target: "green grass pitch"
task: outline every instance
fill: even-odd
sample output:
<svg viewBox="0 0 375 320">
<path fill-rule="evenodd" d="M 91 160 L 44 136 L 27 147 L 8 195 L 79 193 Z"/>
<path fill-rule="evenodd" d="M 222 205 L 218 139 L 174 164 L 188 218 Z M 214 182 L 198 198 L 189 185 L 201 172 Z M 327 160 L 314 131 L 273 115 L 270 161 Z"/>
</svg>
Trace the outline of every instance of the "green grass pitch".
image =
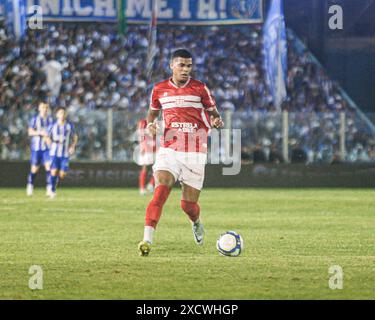
<svg viewBox="0 0 375 320">
<path fill-rule="evenodd" d="M 138 256 L 137 245 L 143 235 L 144 211 L 150 196 L 140 197 L 136 189 L 69 189 L 61 187 L 57 198 L 52 201 L 46 198 L 43 189 L 37 189 L 33 198 L 27 198 L 23 189 L 0 189 L 0 299 L 375 299 L 375 190 L 323 189 L 203 189 L 200 202 L 206 237 L 204 247 L 199 247 L 194 243 L 190 223 L 179 207 L 180 189 L 174 189 L 167 203 L 155 236 L 154 244 L 149 258 Z M 220 256 L 215 247 L 217 236 L 227 230 L 235 230 L 243 236 L 245 248 L 240 257 L 234 258 Z M 344 273 L 343 290 L 329 289 L 329 266 L 340 265 Z M 43 290 L 28 289 L 30 265 L 40 265 L 43 270 Z"/>
</svg>

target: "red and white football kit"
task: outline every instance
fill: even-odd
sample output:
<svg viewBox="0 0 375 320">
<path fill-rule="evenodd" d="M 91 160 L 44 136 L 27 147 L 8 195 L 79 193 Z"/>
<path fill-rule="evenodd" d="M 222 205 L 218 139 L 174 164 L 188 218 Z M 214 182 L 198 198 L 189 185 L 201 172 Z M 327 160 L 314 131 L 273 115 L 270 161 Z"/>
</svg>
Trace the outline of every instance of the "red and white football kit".
<svg viewBox="0 0 375 320">
<path fill-rule="evenodd" d="M 148 131 L 147 128 L 147 120 L 145 119 L 141 119 L 138 123 L 137 130 L 138 136 L 140 143 L 140 153 L 137 162 L 138 165 L 142 166 L 147 165 L 145 166 L 151 165 L 155 162 L 154 161 L 157 145 L 156 144 L 156 138 L 151 136 Z"/>
<path fill-rule="evenodd" d="M 204 177 L 204 172 L 207 156 L 207 142 L 210 125 L 208 117 L 208 111 L 212 111 L 216 109 L 216 104 L 214 99 L 205 84 L 195 79 L 189 78 L 185 85 L 181 87 L 177 86 L 169 79 L 156 84 L 152 92 L 150 107 L 153 110 L 162 110 L 163 128 L 163 135 L 161 139 L 161 146 L 157 153 L 155 163 L 153 167 L 154 172 L 161 170 L 169 171 L 174 177 L 176 181 L 178 180 L 196 189 L 201 190 L 203 185 Z"/>
</svg>

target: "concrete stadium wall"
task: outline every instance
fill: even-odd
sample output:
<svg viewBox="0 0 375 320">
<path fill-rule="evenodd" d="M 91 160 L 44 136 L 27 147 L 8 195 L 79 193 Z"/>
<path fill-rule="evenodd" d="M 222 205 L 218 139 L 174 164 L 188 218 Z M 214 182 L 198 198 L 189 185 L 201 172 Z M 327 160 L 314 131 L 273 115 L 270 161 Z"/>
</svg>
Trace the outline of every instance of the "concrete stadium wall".
<svg viewBox="0 0 375 320">
<path fill-rule="evenodd" d="M 286 188 L 290 187 L 301 188 L 328 187 L 361 188 L 375 187 L 375 164 L 341 165 L 276 165 L 258 164 L 256 165 L 243 165 L 239 175 L 231 176 L 222 176 L 222 165 L 206 165 L 206 172 L 205 187 L 257 187 L 266 188 L 273 187 Z M 94 163 L 76 162 L 71 164 L 71 168 L 66 180 L 62 182 L 62 186 L 79 187 L 137 187 L 139 167 L 132 163 Z M 0 187 L 25 187 L 29 166 L 28 161 L 0 161 Z M 36 177 L 36 186 L 45 186 L 45 179 L 44 170 Z"/>
</svg>

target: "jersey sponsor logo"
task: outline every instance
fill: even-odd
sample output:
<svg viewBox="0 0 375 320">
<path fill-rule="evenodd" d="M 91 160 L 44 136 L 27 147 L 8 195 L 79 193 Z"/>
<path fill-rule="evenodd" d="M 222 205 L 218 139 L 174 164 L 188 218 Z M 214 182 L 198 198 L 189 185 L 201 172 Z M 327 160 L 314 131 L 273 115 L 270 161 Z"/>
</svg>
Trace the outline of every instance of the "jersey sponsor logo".
<svg viewBox="0 0 375 320">
<path fill-rule="evenodd" d="M 198 124 L 197 123 L 179 122 L 172 122 L 171 124 L 171 128 L 177 129 L 179 131 L 186 133 L 191 133 L 195 132 L 198 128 Z"/>
</svg>

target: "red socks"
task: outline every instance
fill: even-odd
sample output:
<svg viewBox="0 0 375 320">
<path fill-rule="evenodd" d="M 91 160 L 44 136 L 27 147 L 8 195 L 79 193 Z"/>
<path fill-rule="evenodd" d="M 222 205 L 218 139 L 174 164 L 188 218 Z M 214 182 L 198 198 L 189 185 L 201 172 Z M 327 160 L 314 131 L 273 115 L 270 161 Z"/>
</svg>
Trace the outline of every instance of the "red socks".
<svg viewBox="0 0 375 320">
<path fill-rule="evenodd" d="M 147 173 L 147 169 L 143 169 L 140 171 L 139 178 L 139 188 L 140 190 L 144 190 L 146 187 Z M 154 176 L 152 175 L 148 184 L 154 186 L 155 180 L 154 181 Z"/>
<path fill-rule="evenodd" d="M 145 189 L 147 174 L 147 169 L 143 169 L 140 171 L 139 180 L 139 187 L 142 191 L 143 190 Z"/>
<path fill-rule="evenodd" d="M 185 200 L 181 200 L 181 207 L 183 211 L 187 214 L 192 222 L 194 222 L 198 220 L 200 215 L 200 208 L 198 204 L 199 203 L 190 202 Z"/>
<path fill-rule="evenodd" d="M 170 194 L 171 190 L 168 186 L 162 185 L 158 185 L 160 186 L 157 186 L 154 192 L 153 198 L 149 204 L 146 210 L 146 215 L 145 224 L 146 226 L 150 226 L 154 228 L 156 228 L 157 223 L 159 222 L 162 211 L 163 206 L 168 198 L 169 194 Z"/>
<path fill-rule="evenodd" d="M 155 180 L 153 174 L 150 179 L 149 184 L 153 186 L 155 185 Z"/>
<path fill-rule="evenodd" d="M 150 226 L 155 229 L 160 219 L 162 213 L 162 209 L 164 205 L 167 200 L 171 190 L 168 186 L 163 185 L 159 185 L 155 190 L 153 197 L 146 210 L 145 226 Z M 192 222 L 198 221 L 200 214 L 200 208 L 198 203 L 186 201 L 187 200 L 181 200 L 181 207 L 183 211 L 187 214 Z"/>
</svg>

